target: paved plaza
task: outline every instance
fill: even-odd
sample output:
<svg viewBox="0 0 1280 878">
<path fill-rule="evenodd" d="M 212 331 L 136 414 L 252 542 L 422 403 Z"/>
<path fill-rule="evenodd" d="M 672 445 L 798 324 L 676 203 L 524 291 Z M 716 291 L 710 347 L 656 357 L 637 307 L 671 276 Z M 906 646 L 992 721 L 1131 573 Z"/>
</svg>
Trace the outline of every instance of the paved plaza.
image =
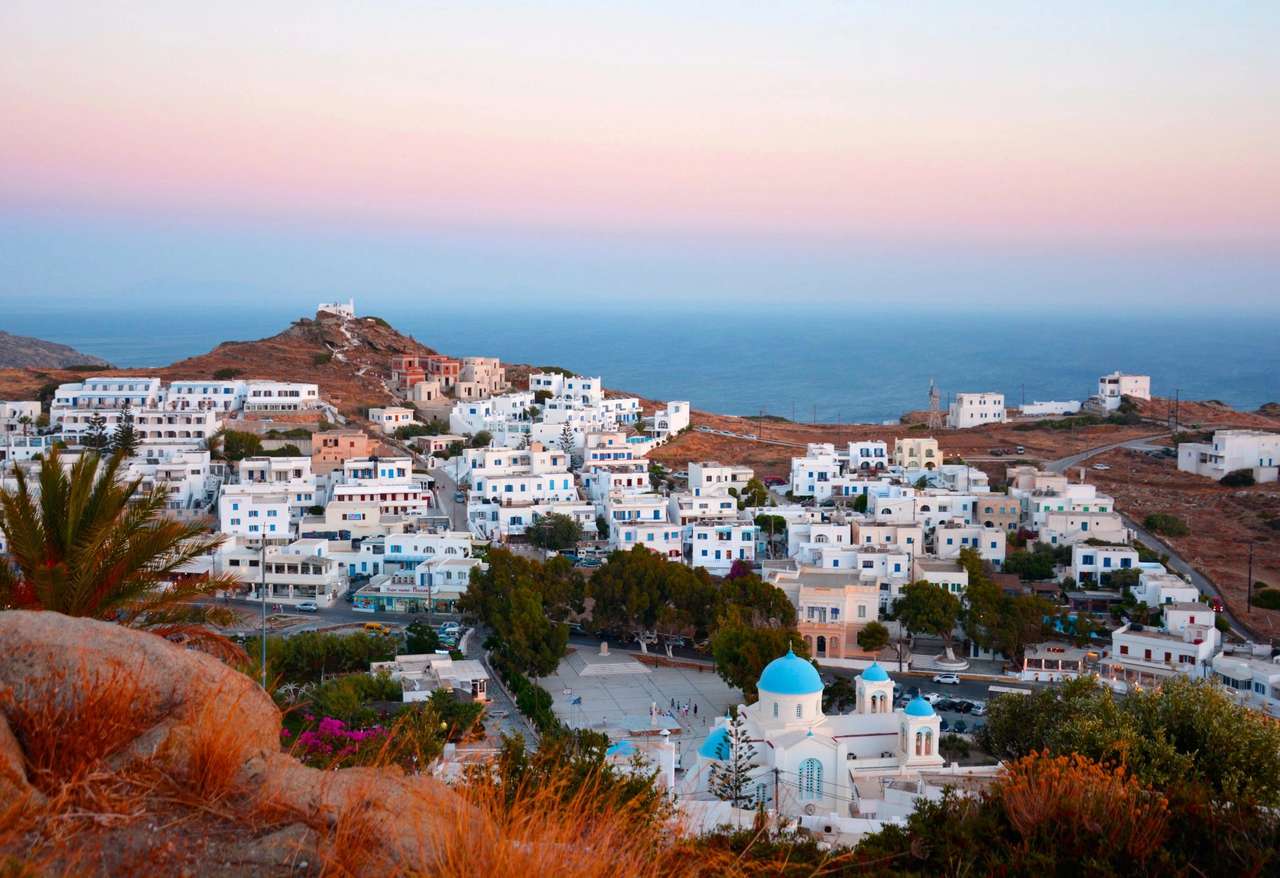
<svg viewBox="0 0 1280 878">
<path fill-rule="evenodd" d="M 615 741 L 659 733 L 664 728 L 670 731 L 686 764 L 690 764 L 692 753 L 705 738 L 716 716 L 743 702 L 742 692 L 730 687 L 711 669 L 653 667 L 639 662 L 629 654 L 617 652 L 604 656 L 584 646 L 563 659 L 555 674 L 539 681 L 552 695 L 556 715 L 568 725 L 606 731 Z"/>
</svg>

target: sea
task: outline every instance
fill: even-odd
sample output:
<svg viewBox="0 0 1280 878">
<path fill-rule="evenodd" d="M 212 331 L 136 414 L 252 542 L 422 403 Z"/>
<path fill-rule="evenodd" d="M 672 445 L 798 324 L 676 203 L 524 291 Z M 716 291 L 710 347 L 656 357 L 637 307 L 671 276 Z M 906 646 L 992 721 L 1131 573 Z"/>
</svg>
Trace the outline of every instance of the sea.
<svg viewBox="0 0 1280 878">
<path fill-rule="evenodd" d="M 534 303 L 436 302 L 421 307 L 402 301 L 386 302 L 356 300 L 359 312 L 376 314 L 423 343 L 448 354 L 497 356 L 505 361 L 558 366 L 604 378 L 606 386 L 653 399 L 689 399 L 695 408 L 723 414 L 775 416 L 826 423 L 880 423 L 896 420 L 904 411 L 927 408 L 930 382 L 939 386 L 944 407 L 950 394 L 965 391 L 1001 391 L 1011 407 L 1021 402 L 1084 399 L 1095 390 L 1098 375 L 1115 370 L 1151 375 L 1154 396 L 1218 400 L 1243 409 L 1280 400 L 1280 334 L 1274 320 L 1213 312 L 1199 314 L 1066 312 L 1060 313 L 946 308 L 881 310 L 797 303 L 636 306 L 604 311 L 587 306 L 551 307 Z M 276 333 L 310 309 L 295 304 L 267 302 L 226 307 L 196 302 L 126 309 L 13 302 L 0 311 L 0 329 L 64 343 L 122 366 L 158 366 L 206 351 L 221 341 L 255 339 Z"/>
</svg>

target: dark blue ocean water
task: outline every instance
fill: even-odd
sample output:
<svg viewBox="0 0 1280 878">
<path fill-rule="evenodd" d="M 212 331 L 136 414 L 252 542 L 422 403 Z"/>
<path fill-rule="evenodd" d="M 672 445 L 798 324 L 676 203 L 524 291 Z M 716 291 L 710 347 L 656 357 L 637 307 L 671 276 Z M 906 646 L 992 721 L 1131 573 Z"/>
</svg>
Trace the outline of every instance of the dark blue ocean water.
<svg viewBox="0 0 1280 878">
<path fill-rule="evenodd" d="M 605 378 L 606 385 L 656 399 L 688 399 L 699 409 L 731 414 L 767 413 L 821 421 L 880 421 L 896 418 L 903 410 L 925 408 L 930 378 L 946 393 L 999 389 L 1012 405 L 1025 400 L 1082 399 L 1093 391 L 1098 375 L 1115 369 L 1150 374 L 1155 395 L 1217 400 L 1249 408 L 1280 399 L 1280 335 L 1274 320 L 1232 316 L 1178 316 L 967 312 L 952 310 L 875 312 L 832 304 L 761 305 L 752 303 L 598 312 L 589 307 L 540 308 L 526 303 L 488 303 L 480 299 L 473 304 L 416 306 L 356 301 L 361 313 L 376 313 L 428 345 L 454 355 L 492 355 L 507 361 L 561 366 Z M 166 308 L 140 307 L 136 313 L 24 303 L 0 310 L 0 329 L 62 342 L 120 365 L 156 366 L 203 351 L 224 340 L 259 338 L 280 330 L 306 309 L 276 303 L 222 308 L 176 302 Z"/>
</svg>

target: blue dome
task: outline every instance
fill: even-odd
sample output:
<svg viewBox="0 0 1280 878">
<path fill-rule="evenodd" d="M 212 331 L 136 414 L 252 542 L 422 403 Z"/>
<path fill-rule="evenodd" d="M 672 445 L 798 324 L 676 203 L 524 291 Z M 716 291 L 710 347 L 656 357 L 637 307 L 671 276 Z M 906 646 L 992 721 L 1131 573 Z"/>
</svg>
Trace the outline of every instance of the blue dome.
<svg viewBox="0 0 1280 878">
<path fill-rule="evenodd" d="M 803 695 L 819 693 L 823 691 L 823 684 L 817 671 L 810 662 L 797 656 L 790 648 L 786 655 L 770 662 L 764 670 L 757 684 L 759 690 L 777 695 Z"/>
<path fill-rule="evenodd" d="M 718 760 L 726 758 L 729 752 L 728 730 L 726 726 L 714 728 L 698 750 L 699 755 L 705 758 Z M 719 751 L 722 744 L 724 748 L 724 755 L 722 756 Z"/>
<path fill-rule="evenodd" d="M 861 677 L 865 682 L 887 682 L 890 678 L 888 674 L 877 662 L 873 661 L 871 665 L 862 672 Z"/>
<path fill-rule="evenodd" d="M 935 712 L 931 705 L 920 696 L 916 696 L 905 706 L 905 714 L 917 717 L 927 717 L 934 716 Z"/>
<path fill-rule="evenodd" d="M 635 748 L 632 742 L 624 740 L 613 744 L 608 747 L 606 751 L 606 756 L 618 756 L 629 757 L 635 754 Z"/>
</svg>

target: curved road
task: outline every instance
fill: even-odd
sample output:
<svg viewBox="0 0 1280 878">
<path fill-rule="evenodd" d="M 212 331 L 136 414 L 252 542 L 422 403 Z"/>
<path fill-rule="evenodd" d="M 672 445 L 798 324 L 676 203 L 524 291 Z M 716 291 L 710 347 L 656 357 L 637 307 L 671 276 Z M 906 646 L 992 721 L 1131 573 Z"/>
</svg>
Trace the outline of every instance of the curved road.
<svg viewBox="0 0 1280 878">
<path fill-rule="evenodd" d="M 1167 566 L 1188 578 L 1202 594 L 1212 597 L 1222 598 L 1221 592 L 1213 582 L 1201 573 L 1173 548 L 1148 531 L 1124 513 L 1120 513 L 1123 523 L 1132 530 L 1137 541 L 1149 549 L 1168 556 Z M 1062 458 L 1044 463 L 1044 469 L 1061 474 L 1095 456 L 1119 448 L 1137 448 L 1147 445 L 1154 440 L 1172 435 L 1168 430 L 1159 433 L 1120 442 L 1099 446 Z M 1247 629 L 1223 600 L 1223 614 L 1234 632 L 1245 639 L 1250 639 Z"/>
</svg>

